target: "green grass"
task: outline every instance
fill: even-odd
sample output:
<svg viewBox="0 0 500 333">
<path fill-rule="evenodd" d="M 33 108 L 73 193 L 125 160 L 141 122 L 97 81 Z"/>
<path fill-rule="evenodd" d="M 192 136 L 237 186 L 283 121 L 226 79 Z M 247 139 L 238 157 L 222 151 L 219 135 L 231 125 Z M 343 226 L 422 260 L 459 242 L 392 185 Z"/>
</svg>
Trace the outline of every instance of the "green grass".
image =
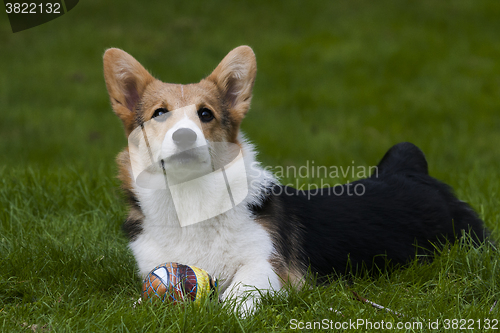
<svg viewBox="0 0 500 333">
<path fill-rule="evenodd" d="M 254 316 L 243 319 L 234 316 L 230 305 L 209 302 L 178 307 L 146 304 L 133 308 L 133 302 L 139 297 L 141 281 L 135 272 L 135 262 L 119 229 L 126 213 L 118 187 L 114 157 L 127 144 L 119 121 L 111 112 L 102 74 L 102 54 L 107 47 L 120 47 L 133 55 L 158 77 L 168 82 L 187 83 L 197 81 L 210 72 L 230 49 L 244 43 L 254 47 L 259 67 L 252 108 L 242 127 L 258 147 L 261 161 L 270 166 L 303 166 L 308 160 L 324 166 L 375 165 L 392 144 L 409 140 L 422 148 L 428 159 L 432 175 L 452 185 L 461 199 L 469 202 L 478 211 L 497 241 L 500 230 L 500 111 L 500 2 L 495 0 L 419 1 L 288 1 L 243 3 L 239 1 L 187 2 L 85 0 L 67 14 L 44 25 L 12 35 L 5 13 L 0 26 L 0 332 L 28 331 L 37 325 L 37 331 L 122 331 L 126 332 L 167 331 L 247 332 L 291 331 L 290 321 L 344 321 L 360 319 L 397 322 L 425 321 L 423 332 L 429 331 L 428 321 L 440 320 L 440 331 L 444 331 L 444 319 L 491 319 L 500 317 L 500 304 L 490 310 L 500 298 L 499 257 L 495 248 L 474 249 L 466 244 L 454 244 L 429 264 L 418 264 L 375 278 L 357 277 L 351 281 L 333 281 L 331 285 L 266 297 Z M 402 318 L 353 299 L 352 291 L 406 316 Z M 318 183 L 319 178 L 299 179 L 300 184 Z M 340 177 L 339 182 L 352 181 L 353 177 Z M 296 182 L 285 177 L 284 182 Z"/>
</svg>

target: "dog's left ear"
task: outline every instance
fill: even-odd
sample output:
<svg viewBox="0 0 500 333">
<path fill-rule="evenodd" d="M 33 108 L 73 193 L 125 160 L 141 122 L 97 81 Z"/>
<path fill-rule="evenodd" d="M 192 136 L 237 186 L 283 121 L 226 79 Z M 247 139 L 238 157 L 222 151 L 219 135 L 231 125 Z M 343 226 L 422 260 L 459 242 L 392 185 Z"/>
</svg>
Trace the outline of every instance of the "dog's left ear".
<svg viewBox="0 0 500 333">
<path fill-rule="evenodd" d="M 257 70 L 255 55 L 252 49 L 248 46 L 240 46 L 231 51 L 226 56 L 212 73 L 207 78 L 207 80 L 214 82 L 218 87 L 222 93 L 225 104 L 236 118 L 237 121 L 241 121 L 249 109 L 252 95 L 252 91 L 256 75 L 256 68 Z"/>
</svg>

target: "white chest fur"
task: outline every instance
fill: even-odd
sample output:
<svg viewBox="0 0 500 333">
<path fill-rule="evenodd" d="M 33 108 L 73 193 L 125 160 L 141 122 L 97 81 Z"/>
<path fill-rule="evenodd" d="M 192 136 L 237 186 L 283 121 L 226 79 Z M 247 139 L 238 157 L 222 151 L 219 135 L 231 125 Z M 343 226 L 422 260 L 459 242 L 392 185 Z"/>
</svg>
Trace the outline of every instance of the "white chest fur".
<svg viewBox="0 0 500 333">
<path fill-rule="evenodd" d="M 253 220 L 247 211 L 246 205 L 242 204 L 234 209 L 213 219 L 190 226 L 182 227 L 168 222 L 168 218 L 175 212 L 172 207 L 143 207 L 146 217 L 143 226 L 143 231 L 130 246 L 136 258 L 141 275 L 145 276 L 153 267 L 165 262 L 178 262 L 184 264 L 196 266 L 205 270 L 214 277 L 220 279 L 220 283 L 223 288 L 230 283 L 237 270 L 248 262 L 263 261 L 268 261 L 272 255 L 273 245 L 269 234 L 257 223 Z M 151 198 L 145 206 L 154 205 L 155 201 L 162 199 L 161 191 L 151 194 L 157 198 Z"/>
<path fill-rule="evenodd" d="M 260 168 L 254 161 L 252 147 L 245 142 L 243 146 L 244 157 L 248 173 L 249 193 L 246 199 L 234 208 L 206 221 L 182 227 L 179 225 L 173 200 L 168 191 L 138 188 L 134 188 L 145 218 L 142 225 L 143 231 L 130 245 L 139 267 L 140 274 L 144 276 L 157 265 L 167 262 L 176 262 L 196 266 L 205 270 L 215 278 L 219 279 L 219 284 L 223 290 L 237 282 L 259 288 L 279 288 L 279 281 L 269 262 L 273 254 L 274 248 L 271 237 L 267 231 L 254 220 L 248 207 L 248 203 L 259 203 L 262 186 L 275 181 L 271 175 Z M 200 192 L 195 198 L 191 197 L 184 199 L 203 202 L 203 196 L 210 194 Z"/>
</svg>

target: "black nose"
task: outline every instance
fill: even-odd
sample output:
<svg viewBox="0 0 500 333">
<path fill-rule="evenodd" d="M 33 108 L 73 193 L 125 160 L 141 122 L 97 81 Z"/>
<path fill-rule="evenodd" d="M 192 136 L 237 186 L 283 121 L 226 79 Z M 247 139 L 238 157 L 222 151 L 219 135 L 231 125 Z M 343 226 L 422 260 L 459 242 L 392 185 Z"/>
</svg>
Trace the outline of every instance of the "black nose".
<svg viewBox="0 0 500 333">
<path fill-rule="evenodd" d="M 188 128 L 180 128 L 173 133 L 172 138 L 175 144 L 181 148 L 187 148 L 192 146 L 195 142 L 197 138 L 197 137 L 196 133 L 192 130 Z"/>
</svg>

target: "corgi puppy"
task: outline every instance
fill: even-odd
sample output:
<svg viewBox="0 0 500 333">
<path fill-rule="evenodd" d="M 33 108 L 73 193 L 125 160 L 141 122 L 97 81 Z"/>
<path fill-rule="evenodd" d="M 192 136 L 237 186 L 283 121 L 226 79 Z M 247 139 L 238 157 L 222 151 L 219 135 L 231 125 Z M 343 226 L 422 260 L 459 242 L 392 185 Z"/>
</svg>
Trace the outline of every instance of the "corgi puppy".
<svg viewBox="0 0 500 333">
<path fill-rule="evenodd" d="M 118 155 L 119 177 L 129 205 L 129 214 L 123 225 L 142 277 L 156 266 L 165 262 L 177 262 L 202 268 L 219 281 L 222 300 L 236 299 L 245 314 L 253 310 L 261 291 L 279 290 L 285 282 L 301 286 L 309 269 L 320 277 L 353 272 L 362 267 L 367 269 L 404 264 L 419 254 L 431 253 L 441 240 L 453 241 L 462 235 L 462 231 L 470 232 L 476 243 L 483 242 L 486 232 L 480 219 L 468 204 L 456 199 L 450 187 L 428 175 L 427 162 L 422 152 L 411 143 L 400 143 L 391 148 L 382 159 L 375 175 L 350 184 L 327 189 L 315 194 L 281 185 L 277 179 L 256 161 L 254 148 L 240 131 L 240 124 L 249 110 L 256 73 L 256 59 L 251 47 L 241 46 L 228 53 L 211 74 L 198 83 L 185 85 L 165 83 L 155 78 L 132 56 L 120 49 L 108 49 L 104 55 L 104 75 L 113 110 L 123 123 L 129 146 Z M 349 187 L 363 185 L 363 195 L 352 195 Z"/>
</svg>

